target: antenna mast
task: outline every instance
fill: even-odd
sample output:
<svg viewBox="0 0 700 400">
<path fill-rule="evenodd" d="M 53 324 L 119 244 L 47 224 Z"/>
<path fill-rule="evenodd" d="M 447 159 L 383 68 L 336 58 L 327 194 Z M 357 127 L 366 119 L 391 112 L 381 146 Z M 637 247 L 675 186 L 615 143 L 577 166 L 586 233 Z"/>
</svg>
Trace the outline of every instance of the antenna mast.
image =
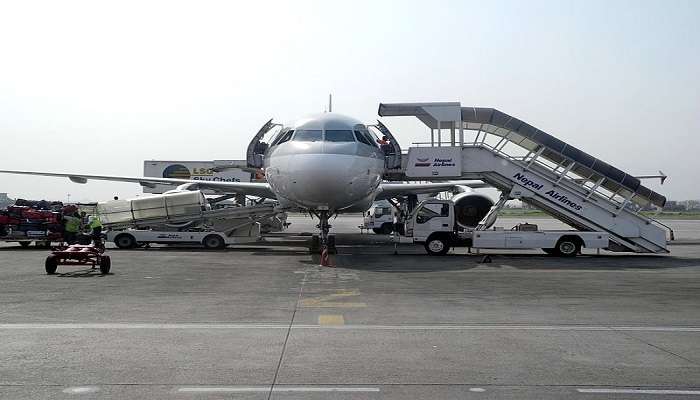
<svg viewBox="0 0 700 400">
<path fill-rule="evenodd" d="M 332 112 L 332 94 L 329 94 L 329 95 L 328 112 Z"/>
</svg>

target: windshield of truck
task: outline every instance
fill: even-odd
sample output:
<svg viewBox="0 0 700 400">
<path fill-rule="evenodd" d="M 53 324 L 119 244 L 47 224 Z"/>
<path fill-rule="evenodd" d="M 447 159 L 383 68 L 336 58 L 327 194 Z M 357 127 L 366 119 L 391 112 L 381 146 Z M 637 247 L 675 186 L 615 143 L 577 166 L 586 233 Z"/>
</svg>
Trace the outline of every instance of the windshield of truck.
<svg viewBox="0 0 700 400">
<path fill-rule="evenodd" d="M 426 203 L 418 209 L 416 220 L 417 223 L 424 223 L 435 217 L 444 217 L 449 215 L 449 208 L 448 204 L 444 203 Z"/>
</svg>

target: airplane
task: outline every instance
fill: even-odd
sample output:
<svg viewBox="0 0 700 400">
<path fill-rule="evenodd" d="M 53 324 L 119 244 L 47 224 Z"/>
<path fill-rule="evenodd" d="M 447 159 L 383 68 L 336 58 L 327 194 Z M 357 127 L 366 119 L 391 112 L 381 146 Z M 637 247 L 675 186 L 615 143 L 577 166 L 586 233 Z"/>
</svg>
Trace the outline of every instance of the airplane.
<svg viewBox="0 0 700 400">
<path fill-rule="evenodd" d="M 178 185 L 176 190 L 190 190 L 209 189 L 228 194 L 240 194 L 268 199 L 276 199 L 283 210 L 303 210 L 319 219 L 318 229 L 321 248 L 327 248 L 330 229 L 329 219 L 338 214 L 367 211 L 375 200 L 390 199 L 412 195 L 437 193 L 457 189 L 462 202 L 472 205 L 472 213 L 475 226 L 494 204 L 487 196 L 472 191 L 471 188 L 486 187 L 482 182 L 470 183 L 451 182 L 435 183 L 391 183 L 383 181 L 385 170 L 385 152 L 378 143 L 376 136 L 359 120 L 334 112 L 327 112 L 322 114 L 302 119 L 289 126 L 274 124 L 269 120 L 255 137 L 260 139 L 274 127 L 280 128 L 278 132 L 269 143 L 254 139 L 249 150 L 249 165 L 263 168 L 267 182 L 218 182 L 171 178 L 117 176 L 11 170 L 0 170 L 0 173 L 65 177 L 76 183 L 87 183 L 89 179 L 137 183 L 148 188 L 158 184 Z M 387 130 L 380 122 L 381 129 Z"/>
</svg>

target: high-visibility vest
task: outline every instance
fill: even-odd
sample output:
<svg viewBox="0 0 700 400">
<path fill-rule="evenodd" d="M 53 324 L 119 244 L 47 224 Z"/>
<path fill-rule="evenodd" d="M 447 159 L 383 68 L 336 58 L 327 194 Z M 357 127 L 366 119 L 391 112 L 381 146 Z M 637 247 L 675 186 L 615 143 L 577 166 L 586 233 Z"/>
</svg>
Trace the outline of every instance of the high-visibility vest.
<svg viewBox="0 0 700 400">
<path fill-rule="evenodd" d="M 68 232 L 77 233 L 80 229 L 80 225 L 81 219 L 77 217 L 71 216 L 64 216 L 65 222 L 65 231 Z"/>
<path fill-rule="evenodd" d="M 101 220 L 96 216 L 94 216 L 90 218 L 89 225 L 88 225 L 90 229 L 94 229 L 102 226 Z"/>
</svg>

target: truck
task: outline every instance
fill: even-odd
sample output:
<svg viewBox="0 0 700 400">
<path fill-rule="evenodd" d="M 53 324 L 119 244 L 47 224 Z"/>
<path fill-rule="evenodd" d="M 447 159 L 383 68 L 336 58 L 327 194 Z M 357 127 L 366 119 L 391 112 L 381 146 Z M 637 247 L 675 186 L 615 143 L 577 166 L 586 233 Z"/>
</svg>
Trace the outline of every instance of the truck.
<svg viewBox="0 0 700 400">
<path fill-rule="evenodd" d="M 376 234 L 391 234 L 394 229 L 394 224 L 395 214 L 394 207 L 386 200 L 381 200 L 373 203 L 370 209 L 366 213 L 363 218 L 363 225 L 359 228 L 371 230 Z"/>
<path fill-rule="evenodd" d="M 605 232 L 589 232 L 570 230 L 542 231 L 534 224 L 518 224 L 508 231 L 502 228 L 486 229 L 494 222 L 484 223 L 489 215 L 484 216 L 484 220 L 476 226 L 467 226 L 460 222 L 459 216 L 466 214 L 453 200 L 430 199 L 419 203 L 406 221 L 406 238 L 400 242 L 422 244 L 429 255 L 446 255 L 452 247 L 469 247 L 479 249 L 526 249 L 539 248 L 548 254 L 569 257 L 577 256 L 583 247 L 599 249 L 608 247 L 610 241 L 609 234 Z"/>
<path fill-rule="evenodd" d="M 264 202 L 247 206 L 214 208 L 201 191 L 172 191 L 165 194 L 126 200 L 118 200 L 97 204 L 96 212 L 101 218 L 106 231 L 106 239 L 120 248 L 125 249 L 151 244 L 197 244 L 209 249 L 222 248 L 230 244 L 248 243 L 258 241 L 261 236 L 261 222 L 267 224 L 269 229 L 278 229 L 272 225 L 280 225 L 282 230 L 286 225 L 286 214 L 279 211 L 277 202 Z"/>
</svg>

